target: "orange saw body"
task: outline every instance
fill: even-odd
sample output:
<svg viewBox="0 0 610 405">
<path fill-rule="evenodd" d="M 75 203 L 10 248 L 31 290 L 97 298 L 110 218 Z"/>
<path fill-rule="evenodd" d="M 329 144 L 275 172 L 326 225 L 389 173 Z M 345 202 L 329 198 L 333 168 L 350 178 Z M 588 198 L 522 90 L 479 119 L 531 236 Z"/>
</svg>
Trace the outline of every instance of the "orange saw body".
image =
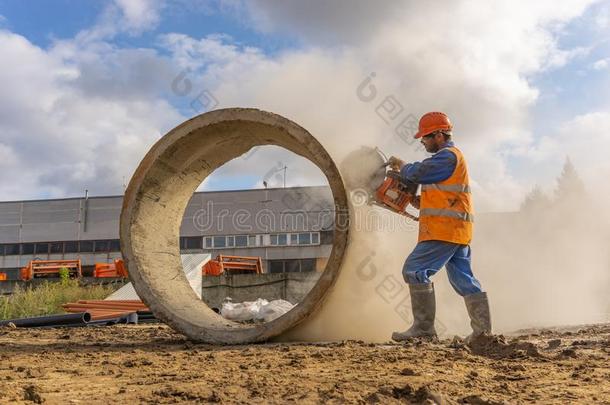
<svg viewBox="0 0 610 405">
<path fill-rule="evenodd" d="M 351 190 L 362 190 L 366 192 L 368 204 L 378 206 L 417 221 L 417 217 L 405 211 L 407 207 L 415 198 L 419 185 L 411 182 L 404 182 L 399 172 L 389 169 L 388 159 L 379 148 L 363 147 L 350 153 L 342 163 L 342 168 L 346 175 L 346 183 Z"/>
<path fill-rule="evenodd" d="M 394 171 L 388 171 L 383 182 L 377 189 L 375 193 L 375 202 L 388 208 L 398 213 L 417 219 L 406 212 L 407 207 L 415 197 L 416 187 L 415 185 L 415 190 L 409 190 L 409 187 L 401 182 L 399 173 Z"/>
<path fill-rule="evenodd" d="M 374 181 L 378 182 L 383 176 L 383 181 L 375 188 L 374 199 L 371 203 L 390 210 L 394 212 L 412 219 L 418 222 L 419 218 L 411 214 L 406 211 L 407 206 L 415 199 L 418 188 L 418 184 L 410 182 L 403 182 L 400 172 L 393 170 L 388 170 L 388 159 L 379 148 L 374 148 L 378 155 L 383 159 L 383 163 L 374 177 Z"/>
<path fill-rule="evenodd" d="M 407 207 L 415 197 L 417 190 L 417 184 L 404 184 L 401 180 L 400 173 L 391 170 L 386 172 L 386 176 L 384 180 L 375 192 L 375 200 L 373 203 L 388 209 L 417 221 L 417 217 L 412 215 L 406 211 Z"/>
</svg>

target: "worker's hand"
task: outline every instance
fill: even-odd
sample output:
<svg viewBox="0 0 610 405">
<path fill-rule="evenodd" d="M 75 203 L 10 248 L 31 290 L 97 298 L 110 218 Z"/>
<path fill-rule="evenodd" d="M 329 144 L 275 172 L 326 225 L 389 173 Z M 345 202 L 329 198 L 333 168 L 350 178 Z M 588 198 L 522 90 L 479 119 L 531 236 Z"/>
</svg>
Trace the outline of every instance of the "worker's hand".
<svg viewBox="0 0 610 405">
<path fill-rule="evenodd" d="M 414 208 L 419 209 L 420 209 L 421 196 L 415 196 L 411 201 L 410 203 Z"/>
<path fill-rule="evenodd" d="M 405 164 L 406 163 L 402 160 L 394 156 L 391 156 L 388 161 L 388 165 L 392 170 L 399 171 L 402 169 Z"/>
</svg>

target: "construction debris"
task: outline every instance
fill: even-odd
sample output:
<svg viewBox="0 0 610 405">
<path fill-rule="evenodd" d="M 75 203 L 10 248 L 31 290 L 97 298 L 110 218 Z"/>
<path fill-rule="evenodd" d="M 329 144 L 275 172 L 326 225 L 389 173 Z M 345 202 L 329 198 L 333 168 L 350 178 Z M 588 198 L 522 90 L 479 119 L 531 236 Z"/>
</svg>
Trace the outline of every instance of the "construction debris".
<svg viewBox="0 0 610 405">
<path fill-rule="evenodd" d="M 148 307 L 139 300 L 81 300 L 75 303 L 69 303 L 62 305 L 65 311 L 74 313 L 83 312 L 89 313 L 93 322 L 102 323 L 137 323 L 141 319 L 155 319 Z"/>
<path fill-rule="evenodd" d="M 136 324 L 140 321 L 145 320 L 145 321 L 154 320 L 154 316 L 146 306 L 140 300 L 125 301 L 82 300 L 77 302 L 64 304 L 62 307 L 66 310 L 67 314 L 61 314 L 24 318 L 4 320 L 0 322 L 0 326 L 6 326 L 20 328 L 49 327 L 71 327 L 97 325 L 101 326 L 122 323 L 127 323 Z"/>
<path fill-rule="evenodd" d="M 80 258 L 75 260 L 32 260 L 24 267 L 20 271 L 20 276 L 22 280 L 27 281 L 36 278 L 59 278 L 62 271 L 65 271 L 67 276 L 71 278 L 78 278 L 82 277 L 81 262 Z"/>
<path fill-rule="evenodd" d="M 127 278 L 128 274 L 127 270 L 122 259 L 115 259 L 113 263 L 96 263 L 94 270 L 94 278 Z"/>
<path fill-rule="evenodd" d="M 213 260 L 209 260 L 203 267 L 203 273 L 207 276 L 217 276 L 226 272 L 237 273 L 243 272 L 244 273 L 249 273 L 262 274 L 262 259 L 259 257 L 237 256 L 225 255 L 219 255 Z"/>
<path fill-rule="evenodd" d="M 19 327 L 43 327 L 66 326 L 81 326 L 87 324 L 91 319 L 91 315 L 86 312 L 77 312 L 79 313 L 74 313 L 54 315 L 23 318 L 6 320 L 0 321 L 0 326 Z"/>
</svg>

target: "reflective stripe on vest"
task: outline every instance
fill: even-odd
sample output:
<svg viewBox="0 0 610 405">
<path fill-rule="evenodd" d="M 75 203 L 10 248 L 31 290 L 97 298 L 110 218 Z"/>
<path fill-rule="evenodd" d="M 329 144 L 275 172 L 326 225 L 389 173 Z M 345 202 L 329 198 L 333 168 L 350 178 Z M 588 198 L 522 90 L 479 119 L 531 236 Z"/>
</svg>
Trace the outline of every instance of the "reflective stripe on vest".
<svg viewBox="0 0 610 405">
<path fill-rule="evenodd" d="M 435 184 L 423 185 L 421 193 L 419 231 L 418 241 L 438 240 L 465 245 L 470 244 L 472 238 L 473 214 L 467 166 L 461 151 L 455 147 L 448 147 L 447 149 L 456 156 L 456 166 L 451 175 L 446 179 Z"/>
<path fill-rule="evenodd" d="M 426 184 L 422 186 L 422 191 L 432 190 L 436 190 L 452 192 L 459 192 L 470 193 L 471 191 L 469 185 L 455 184 L 450 185 L 442 184 Z"/>
<path fill-rule="evenodd" d="M 468 222 L 474 222 L 474 217 L 472 214 L 453 211 L 452 210 L 435 208 L 425 208 L 420 210 L 420 216 L 441 216 L 454 218 L 462 220 Z"/>
</svg>

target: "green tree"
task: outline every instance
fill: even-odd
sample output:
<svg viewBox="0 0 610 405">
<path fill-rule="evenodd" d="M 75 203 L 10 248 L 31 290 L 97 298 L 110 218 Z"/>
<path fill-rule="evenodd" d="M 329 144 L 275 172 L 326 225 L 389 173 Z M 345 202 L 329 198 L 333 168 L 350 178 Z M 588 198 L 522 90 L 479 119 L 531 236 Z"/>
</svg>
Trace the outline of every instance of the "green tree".
<svg viewBox="0 0 610 405">
<path fill-rule="evenodd" d="M 551 206 L 551 200 L 538 184 L 526 195 L 526 196 L 520 207 L 520 212 L 538 212 L 543 211 L 547 209 Z"/>
<path fill-rule="evenodd" d="M 586 197 L 586 191 L 585 187 L 569 157 L 566 158 L 561 174 L 557 180 L 557 188 L 555 194 L 555 198 L 558 204 L 567 203 L 575 203 L 583 201 Z"/>
</svg>

